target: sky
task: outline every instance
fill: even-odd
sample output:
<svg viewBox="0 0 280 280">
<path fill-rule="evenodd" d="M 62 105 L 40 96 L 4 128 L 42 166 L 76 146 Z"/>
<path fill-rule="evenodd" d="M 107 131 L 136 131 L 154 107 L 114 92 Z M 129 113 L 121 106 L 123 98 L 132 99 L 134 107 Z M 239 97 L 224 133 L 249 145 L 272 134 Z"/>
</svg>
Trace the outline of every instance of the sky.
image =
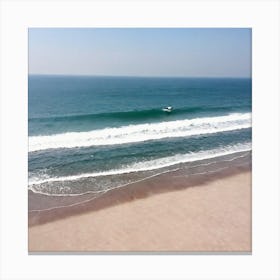
<svg viewBox="0 0 280 280">
<path fill-rule="evenodd" d="M 39 74 L 86 75 L 127 76 L 151 76 L 184 77 L 251 77 L 251 28 L 245 28 L 30 28 L 28 33 L 29 49 L 29 74 Z"/>
</svg>

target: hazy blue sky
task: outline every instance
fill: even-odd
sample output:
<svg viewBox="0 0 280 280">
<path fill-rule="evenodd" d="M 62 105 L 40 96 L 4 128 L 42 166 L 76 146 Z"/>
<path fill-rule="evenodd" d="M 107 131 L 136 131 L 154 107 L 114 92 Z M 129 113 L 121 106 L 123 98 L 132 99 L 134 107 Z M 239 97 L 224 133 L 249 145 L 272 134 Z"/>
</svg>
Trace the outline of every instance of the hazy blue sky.
<svg viewBox="0 0 280 280">
<path fill-rule="evenodd" d="M 59 28 L 30 28 L 29 33 L 29 74 L 60 74 L 136 76 L 181 76 L 204 77 L 251 77 L 251 29 L 223 28 L 208 28 L 204 29 L 196 28 L 112 28 L 78 28 L 74 29 L 70 28 L 65 29 Z"/>
</svg>

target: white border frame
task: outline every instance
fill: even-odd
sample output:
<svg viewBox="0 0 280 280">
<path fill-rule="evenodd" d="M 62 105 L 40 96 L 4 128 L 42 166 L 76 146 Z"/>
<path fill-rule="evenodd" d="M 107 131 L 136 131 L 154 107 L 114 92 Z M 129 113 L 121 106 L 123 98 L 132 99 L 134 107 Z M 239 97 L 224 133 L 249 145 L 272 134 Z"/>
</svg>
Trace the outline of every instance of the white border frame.
<svg viewBox="0 0 280 280">
<path fill-rule="evenodd" d="M 279 236 L 280 209 L 279 192 L 279 149 L 280 137 L 279 61 L 279 1 L 268 0 L 188 1 L 74 1 L 48 1 L 2 0 L 1 5 L 1 129 L 1 190 L 0 197 L 1 201 L 0 279 L 157 279 L 280 279 Z M 253 255 L 175 255 L 160 256 L 102 255 L 28 255 L 27 239 L 27 62 L 27 27 L 251 27 L 253 31 L 253 204 Z"/>
</svg>

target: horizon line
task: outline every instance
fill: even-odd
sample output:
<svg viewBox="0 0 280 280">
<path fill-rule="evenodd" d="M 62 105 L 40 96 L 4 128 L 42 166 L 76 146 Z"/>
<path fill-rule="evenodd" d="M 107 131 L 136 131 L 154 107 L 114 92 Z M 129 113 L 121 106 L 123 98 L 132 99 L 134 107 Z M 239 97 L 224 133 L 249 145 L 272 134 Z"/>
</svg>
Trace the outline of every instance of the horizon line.
<svg viewBox="0 0 280 280">
<path fill-rule="evenodd" d="M 28 76 L 65 76 L 84 77 L 105 77 L 128 78 L 228 78 L 228 79 L 232 78 L 241 79 L 249 79 L 253 77 L 249 76 L 178 76 L 168 76 L 166 75 L 162 76 L 150 75 L 152 76 L 138 75 L 114 75 L 94 74 L 60 74 L 54 73 L 56 74 L 35 73 L 28 73 Z"/>
</svg>

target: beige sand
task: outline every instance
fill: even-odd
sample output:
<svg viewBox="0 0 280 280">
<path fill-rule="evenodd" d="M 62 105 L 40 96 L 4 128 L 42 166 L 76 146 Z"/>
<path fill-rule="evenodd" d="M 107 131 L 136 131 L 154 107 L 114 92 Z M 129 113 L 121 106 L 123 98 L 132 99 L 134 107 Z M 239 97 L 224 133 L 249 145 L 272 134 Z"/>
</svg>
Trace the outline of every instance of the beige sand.
<svg viewBox="0 0 280 280">
<path fill-rule="evenodd" d="M 92 211 L 43 224 L 34 226 L 29 228 L 29 251 L 167 251 L 242 251 L 246 252 L 251 251 L 251 172 L 245 172 L 220 179 L 201 185 L 174 191 L 161 193 L 104 208 L 97 211 Z"/>
</svg>

